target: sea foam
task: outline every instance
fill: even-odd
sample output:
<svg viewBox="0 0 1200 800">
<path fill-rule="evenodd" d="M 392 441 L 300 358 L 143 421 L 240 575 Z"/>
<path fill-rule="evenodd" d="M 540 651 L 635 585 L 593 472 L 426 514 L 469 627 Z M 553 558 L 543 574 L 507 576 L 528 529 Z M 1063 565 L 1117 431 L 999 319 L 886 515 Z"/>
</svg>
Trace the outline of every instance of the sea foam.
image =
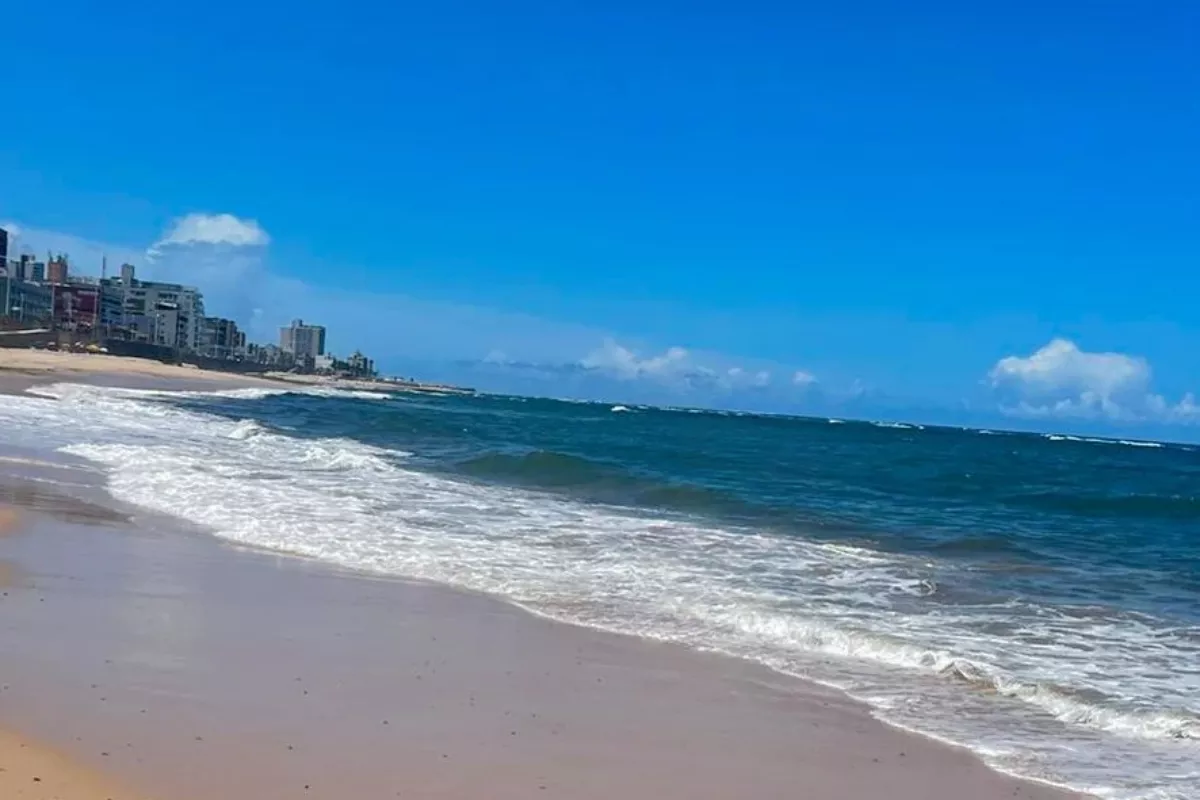
<svg viewBox="0 0 1200 800">
<path fill-rule="evenodd" d="M 890 722 L 973 747 L 998 768 L 1128 798 L 1155 796 L 1172 800 L 1200 796 L 1200 778 L 1191 771 L 1200 756 L 1200 632 L 1100 610 L 1068 611 L 1018 602 L 938 603 L 941 586 L 954 586 L 961 568 L 950 563 L 579 502 L 548 494 L 442 476 L 412 467 L 406 451 L 376 447 L 349 439 L 293 437 L 254 420 L 233 421 L 174 404 L 162 393 L 58 385 L 38 390 L 44 398 L 14 398 L 0 409 L 0 420 L 17 444 L 52 448 L 105 465 L 112 494 L 125 501 L 188 519 L 231 541 L 287 552 L 358 570 L 412 577 L 493 593 L 559 619 L 735 655 L 842 688 L 870 703 Z M 267 400 L 275 392 L 240 391 L 211 397 Z"/>
</svg>

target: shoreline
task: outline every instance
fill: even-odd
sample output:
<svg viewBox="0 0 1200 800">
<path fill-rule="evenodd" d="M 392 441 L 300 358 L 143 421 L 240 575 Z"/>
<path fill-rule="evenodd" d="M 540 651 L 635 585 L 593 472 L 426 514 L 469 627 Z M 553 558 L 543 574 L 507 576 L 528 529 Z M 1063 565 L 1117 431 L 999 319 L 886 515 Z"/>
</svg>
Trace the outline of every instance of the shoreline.
<svg viewBox="0 0 1200 800">
<path fill-rule="evenodd" d="M 381 393 L 400 392 L 440 395 L 474 395 L 476 390 L 464 387 L 413 381 L 377 379 L 350 379 L 328 376 L 271 371 L 253 372 L 226 371 L 186 364 L 170 364 L 153 359 L 84 352 L 42 350 L 12 347 L 0 347 L 0 375 L 24 375 L 30 377 L 53 375 L 85 376 L 110 381 L 116 376 L 127 379 L 136 376 L 167 381 L 195 381 L 253 386 L 310 386 Z"/>
<path fill-rule="evenodd" d="M 739 787 L 753 787 L 754 797 L 794 797 L 798 781 L 809 785 L 803 796 L 818 798 L 921 798 L 933 796 L 1064 798 L 1081 796 L 992 770 L 968 750 L 882 722 L 844 693 L 737 659 L 555 620 L 498 597 L 348 570 L 304 558 L 237 546 L 146 511 L 90 529 L 66 520 L 51 507 L 24 511 L 32 528 L 0 542 L 0 557 L 11 559 L 30 576 L 31 587 L 15 589 L 31 650 L 47 649 L 43 660 L 4 652 L 24 702 L 8 703 L 4 723 L 62 746 L 87 767 L 108 767 L 89 748 L 73 748 L 61 735 L 66 720 L 97 735 L 121 738 L 151 763 L 115 759 L 116 773 L 169 798 L 394 796 L 379 793 L 401 765 L 417 797 L 518 797 L 546 791 L 550 797 L 735 797 Z M 278 788 L 291 776 L 281 740 L 306 738 L 316 766 L 344 781 L 340 787 L 314 784 L 307 794 Z M 232 767 L 244 796 L 225 782 L 191 790 L 181 776 L 217 750 L 223 762 L 253 761 Z M 97 609 L 80 605 L 80 585 L 93 605 L 108 611 L 95 626 L 79 632 L 84 645 L 62 650 L 31 631 L 79 628 Z M 53 656 L 99 655 L 130 636 L 150 661 L 171 664 L 166 670 L 112 657 L 65 665 Z M 333 698 L 315 718 L 295 692 L 280 693 L 273 670 L 296 670 L 287 680 Z M 152 628 L 157 615 L 198 624 L 207 648 L 180 636 L 178 627 Z M 115 611 L 132 602 L 150 606 L 134 625 Z M 192 720 L 205 735 L 185 736 L 163 717 Z M 213 675 L 233 660 L 251 674 L 244 679 Z M 269 711 L 274 725 L 247 720 L 247 705 Z M 64 697 L 48 711 L 28 696 L 53 693 Z M 380 706 L 408 709 L 391 715 L 386 725 L 378 719 Z M 49 374 L 44 381 L 78 380 L 80 376 Z M 0 618 L 8 627 L 12 603 L 5 603 Z M 98 705 L 91 681 L 107 690 Z M 136 592 L 104 569 L 136 582 Z M 119 677 L 104 659 L 127 666 Z M 323 733 L 305 733 L 309 724 L 323 726 Z M 146 623 L 157 636 L 141 638 Z"/>
</svg>

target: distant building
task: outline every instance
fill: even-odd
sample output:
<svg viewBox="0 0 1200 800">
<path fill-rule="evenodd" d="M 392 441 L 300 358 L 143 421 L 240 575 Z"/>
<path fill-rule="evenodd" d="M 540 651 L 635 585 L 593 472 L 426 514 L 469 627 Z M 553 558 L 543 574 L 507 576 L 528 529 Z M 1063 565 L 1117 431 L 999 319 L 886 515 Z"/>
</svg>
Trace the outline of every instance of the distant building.
<svg viewBox="0 0 1200 800">
<path fill-rule="evenodd" d="M 10 241 L 8 232 L 5 228 L 0 228 L 0 267 L 8 267 Z"/>
<path fill-rule="evenodd" d="M 46 264 L 43 262 L 34 261 L 26 263 L 29 271 L 25 279 L 31 282 L 38 283 L 46 283 Z"/>
<path fill-rule="evenodd" d="M 52 292 L 49 287 L 31 283 L 13 281 L 5 287 L 3 298 L 6 302 L 5 315 L 25 323 L 48 324 L 51 317 Z"/>
<path fill-rule="evenodd" d="M 374 362 L 359 351 L 356 350 L 347 360 L 347 364 L 350 372 L 357 376 L 368 377 L 373 377 L 375 374 Z"/>
<path fill-rule="evenodd" d="M 34 281 L 33 267 L 35 263 L 34 256 L 27 254 L 21 254 L 18 259 L 9 262 L 10 274 L 13 280 L 22 281 Z M 42 265 L 41 275 L 44 281 L 44 265 Z"/>
<path fill-rule="evenodd" d="M 209 357 L 227 359 L 244 354 L 246 346 L 246 338 L 245 333 L 239 330 L 237 324 L 232 320 L 216 317 L 205 317 L 202 322 L 201 341 L 198 349 L 201 354 Z"/>
<path fill-rule="evenodd" d="M 91 329 L 101 324 L 102 289 L 98 282 L 87 282 L 79 280 L 69 284 L 53 285 L 49 288 L 54 309 L 54 320 L 56 324 L 70 330 Z"/>
<path fill-rule="evenodd" d="M 178 284 L 137 280 L 133 265 L 122 265 L 119 278 L 107 278 L 101 281 L 105 294 L 120 298 L 120 326 L 127 328 L 135 339 L 178 349 L 198 351 L 202 344 L 202 333 L 204 329 L 204 313 L 203 296 L 197 288 Z"/>
<path fill-rule="evenodd" d="M 246 354 L 247 360 L 260 364 L 276 367 L 285 367 L 291 365 L 291 356 L 284 353 L 278 346 L 271 344 L 264 345 L 248 344 L 246 348 Z"/>
<path fill-rule="evenodd" d="M 304 324 L 302 320 L 296 319 L 287 327 L 280 329 L 280 349 L 300 362 L 308 363 L 310 368 L 317 357 L 325 354 L 325 345 L 326 329 L 322 326 Z"/>
<path fill-rule="evenodd" d="M 46 265 L 46 281 L 53 284 L 64 284 L 68 282 L 69 272 L 67 257 L 64 255 L 60 255 L 51 259 Z"/>
</svg>

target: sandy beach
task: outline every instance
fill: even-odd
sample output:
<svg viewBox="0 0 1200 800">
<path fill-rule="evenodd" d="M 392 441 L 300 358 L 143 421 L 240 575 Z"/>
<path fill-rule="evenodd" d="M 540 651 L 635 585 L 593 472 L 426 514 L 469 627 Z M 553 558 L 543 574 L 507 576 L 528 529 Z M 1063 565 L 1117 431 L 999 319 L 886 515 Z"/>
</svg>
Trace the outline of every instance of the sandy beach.
<svg viewBox="0 0 1200 800">
<path fill-rule="evenodd" d="M 865 707 L 833 691 L 728 658 L 552 622 L 485 596 L 399 580 L 376 579 L 300 559 L 234 548 L 174 519 L 119 505 L 104 495 L 100 470 L 82 462 L 11 450 L 0 452 L 0 554 L 9 575 L 0 604 L 0 726 L 0 796 L 67 799 L 135 797 L 109 780 L 163 800 L 223 800 L 227 798 L 601 798 L 803 798 L 814 800 L 1064 798 L 1072 795 L 990 771 L 969 752 L 880 724 Z M 21 352 L 18 361 L 0 349 L 0 367 L 24 373 L 0 381 L 11 392 L 28 380 L 168 381 L 238 379 L 128 359 Z"/>
<path fill-rule="evenodd" d="M 0 392 L 20 391 L 31 382 L 48 380 L 96 383 L 137 388 L 152 385 L 161 388 L 185 389 L 211 387 L 216 384 L 229 385 L 278 385 L 260 378 L 159 362 L 154 360 L 108 355 L 14 348 L 0 348 Z"/>
<path fill-rule="evenodd" d="M 104 774 L 79 766 L 76 762 L 45 746 L 30 742 L 11 732 L 0 730 L 0 764 L 4 764 L 0 776 L 0 796 L 7 798 L 22 798 L 26 800 L 138 800 L 138 795 L 132 793 Z"/>
</svg>

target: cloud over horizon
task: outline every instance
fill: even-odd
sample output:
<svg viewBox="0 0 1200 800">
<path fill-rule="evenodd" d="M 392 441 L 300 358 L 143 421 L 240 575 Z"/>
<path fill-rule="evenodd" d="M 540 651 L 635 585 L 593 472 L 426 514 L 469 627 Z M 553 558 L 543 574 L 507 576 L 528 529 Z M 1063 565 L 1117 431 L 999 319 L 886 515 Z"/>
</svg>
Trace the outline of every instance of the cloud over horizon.
<svg viewBox="0 0 1200 800">
<path fill-rule="evenodd" d="M 660 353 L 643 356 L 607 337 L 600 346 L 578 361 L 578 366 L 586 370 L 601 372 L 621 381 L 650 380 L 668 386 L 709 389 L 730 392 L 745 390 L 764 390 L 773 385 L 773 371 L 761 365 L 751 366 L 739 363 L 729 364 L 729 358 L 712 355 L 698 355 L 683 347 L 673 345 Z M 795 372 L 789 388 L 803 390 L 815 385 L 818 379 L 810 373 L 800 370 Z"/>
<path fill-rule="evenodd" d="M 1175 404 L 1151 390 L 1152 367 L 1144 357 L 1115 352 L 1087 352 L 1068 339 L 1056 338 L 1027 356 L 1010 355 L 998 360 L 986 376 L 990 386 L 1000 400 L 1000 411 L 1010 417 L 1107 420 L 1121 422 L 1200 423 L 1200 412 L 1190 392 Z"/>
</svg>

